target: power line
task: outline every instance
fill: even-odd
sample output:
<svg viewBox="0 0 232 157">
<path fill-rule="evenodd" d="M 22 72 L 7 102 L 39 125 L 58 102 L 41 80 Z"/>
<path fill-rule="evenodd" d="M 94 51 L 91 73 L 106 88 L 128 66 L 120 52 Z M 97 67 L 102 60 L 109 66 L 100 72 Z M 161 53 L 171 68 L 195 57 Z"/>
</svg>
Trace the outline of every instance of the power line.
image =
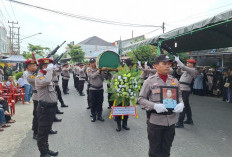
<svg viewBox="0 0 232 157">
<path fill-rule="evenodd" d="M 33 5 L 17 1 L 13 0 L 7 0 L 21 5 L 22 5 L 38 9 L 51 12 L 54 13 L 64 16 L 70 17 L 83 20 L 94 22 L 106 24 L 116 25 L 120 26 L 137 27 L 163 27 L 161 26 L 149 25 L 137 24 L 127 23 L 115 21 L 100 19 L 101 18 L 86 17 L 88 16 L 77 15 L 70 13 L 54 10 Z"/>
<path fill-rule="evenodd" d="M 1 0 L 1 1 L 6 12 L 10 20 L 12 20 L 4 4 L 3 0 Z"/>
<path fill-rule="evenodd" d="M 13 7 L 11 2 L 10 1 L 10 5 L 14 16 L 16 21 L 18 21 L 15 14 Z"/>
</svg>

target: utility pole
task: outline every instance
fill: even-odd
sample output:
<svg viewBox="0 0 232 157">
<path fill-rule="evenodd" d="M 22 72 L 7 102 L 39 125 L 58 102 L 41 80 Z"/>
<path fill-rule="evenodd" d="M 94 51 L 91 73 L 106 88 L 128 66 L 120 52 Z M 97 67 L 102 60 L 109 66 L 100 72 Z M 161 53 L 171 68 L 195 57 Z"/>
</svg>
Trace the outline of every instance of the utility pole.
<svg viewBox="0 0 232 157">
<path fill-rule="evenodd" d="M 11 24 L 10 29 L 10 45 L 11 53 L 10 53 L 11 55 L 15 54 L 19 54 L 20 52 L 20 37 L 19 39 L 20 33 L 20 27 L 15 27 L 16 24 L 18 24 L 18 22 L 11 21 L 11 22 L 9 21 L 7 22 Z"/>
<path fill-rule="evenodd" d="M 162 28 L 164 34 L 165 27 L 165 23 L 163 21 Z"/>
</svg>

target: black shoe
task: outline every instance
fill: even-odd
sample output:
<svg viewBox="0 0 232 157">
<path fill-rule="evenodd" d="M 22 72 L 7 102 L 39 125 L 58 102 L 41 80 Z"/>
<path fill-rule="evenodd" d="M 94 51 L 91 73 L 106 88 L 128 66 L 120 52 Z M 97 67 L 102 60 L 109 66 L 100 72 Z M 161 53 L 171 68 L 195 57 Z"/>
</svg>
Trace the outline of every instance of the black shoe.
<svg viewBox="0 0 232 157">
<path fill-rule="evenodd" d="M 104 120 L 101 116 L 96 119 L 98 120 L 104 122 Z"/>
<path fill-rule="evenodd" d="M 131 129 L 126 126 L 122 126 L 122 128 L 129 131 Z"/>
<path fill-rule="evenodd" d="M 37 140 L 37 134 L 33 134 L 33 139 Z"/>
<path fill-rule="evenodd" d="M 51 156 L 47 153 L 48 154 L 41 154 L 40 157 L 53 157 Z"/>
<path fill-rule="evenodd" d="M 81 93 L 80 96 L 85 96 L 85 94 L 83 93 Z"/>
<path fill-rule="evenodd" d="M 50 134 L 57 134 L 57 131 L 50 130 L 49 133 Z"/>
<path fill-rule="evenodd" d="M 48 154 L 52 156 L 57 156 L 58 155 L 58 151 L 54 151 L 50 150 L 49 149 Z"/>
<path fill-rule="evenodd" d="M 65 112 L 61 112 L 59 109 L 56 113 L 57 114 L 63 114 Z"/>
<path fill-rule="evenodd" d="M 70 93 L 67 92 L 65 93 L 64 94 L 64 95 L 68 95 Z"/>
<path fill-rule="evenodd" d="M 96 116 L 93 116 L 92 114 L 92 118 L 91 122 L 95 122 L 96 120 Z"/>
<path fill-rule="evenodd" d="M 184 128 L 184 125 L 179 123 L 178 122 L 175 126 L 175 128 Z"/>
<path fill-rule="evenodd" d="M 185 122 L 184 120 L 184 124 L 194 125 L 194 124 L 192 120 L 188 121 L 190 120 L 186 120 Z"/>
<path fill-rule="evenodd" d="M 91 107 L 89 106 L 85 109 L 91 109 Z"/>
<path fill-rule="evenodd" d="M 93 117 L 92 113 L 90 116 L 91 117 Z"/>
<path fill-rule="evenodd" d="M 61 122 L 63 120 L 61 119 L 57 119 L 59 118 L 55 117 L 53 122 Z"/>
<path fill-rule="evenodd" d="M 61 107 L 68 107 L 68 105 L 62 104 Z"/>
<path fill-rule="evenodd" d="M 116 128 L 116 131 L 119 132 L 121 131 L 121 128 L 117 127 L 119 128 Z"/>
</svg>

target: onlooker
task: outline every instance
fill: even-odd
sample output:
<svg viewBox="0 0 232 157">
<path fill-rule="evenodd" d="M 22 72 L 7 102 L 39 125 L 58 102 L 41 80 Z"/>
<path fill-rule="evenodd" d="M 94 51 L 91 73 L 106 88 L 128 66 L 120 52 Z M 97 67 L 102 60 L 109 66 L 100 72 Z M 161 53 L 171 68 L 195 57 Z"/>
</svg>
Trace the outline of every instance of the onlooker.
<svg viewBox="0 0 232 157">
<path fill-rule="evenodd" d="M 212 68 L 210 69 L 209 70 L 206 75 L 207 75 L 208 85 L 208 94 L 211 95 L 212 95 L 213 79 L 213 69 Z"/>
<path fill-rule="evenodd" d="M 4 67 L 0 66 L 0 82 L 2 82 L 4 73 L 3 68 Z"/>
<path fill-rule="evenodd" d="M 0 110 L 0 131 L 1 131 L 5 130 L 2 128 L 6 127 L 10 127 L 10 125 L 6 124 L 6 120 L 4 115 L 4 111 L 1 107 Z"/>
<path fill-rule="evenodd" d="M 22 75 L 23 79 L 25 92 L 25 104 L 28 104 L 33 102 L 31 101 L 30 101 L 32 94 L 32 90 L 31 86 L 28 82 L 27 79 L 28 73 L 27 69 L 25 72 L 24 70 L 23 77 Z"/>
<path fill-rule="evenodd" d="M 232 71 L 230 71 L 228 78 L 228 83 L 229 83 L 227 97 L 227 102 L 232 102 Z"/>
<path fill-rule="evenodd" d="M 196 75 L 194 79 L 193 90 L 193 94 L 202 96 L 203 94 L 203 75 L 200 70 L 197 70 Z"/>
<path fill-rule="evenodd" d="M 228 99 L 228 91 L 229 85 L 230 87 L 228 73 L 227 72 L 223 72 L 223 86 L 224 84 L 223 89 L 223 95 L 222 93 L 223 97 L 223 101 L 227 101 Z"/>
<path fill-rule="evenodd" d="M 0 109 L 3 109 L 4 111 L 5 118 L 7 123 L 13 123 L 16 121 L 11 119 L 11 114 L 9 112 L 9 107 L 7 102 L 4 98 L 0 97 Z"/>
<path fill-rule="evenodd" d="M 13 78 L 13 76 L 9 76 L 8 78 L 8 82 L 7 80 L 6 84 L 9 89 L 11 84 L 12 84 L 16 89 L 17 85 L 15 82 Z"/>
<path fill-rule="evenodd" d="M 6 80 L 7 81 L 9 76 L 12 76 L 12 72 L 13 73 L 11 68 L 9 67 L 7 63 L 5 63 L 3 71 L 4 71 L 4 80 Z"/>
<path fill-rule="evenodd" d="M 22 77 L 19 78 L 17 82 L 21 88 L 24 88 L 25 83 L 23 78 L 23 74 Z"/>
</svg>

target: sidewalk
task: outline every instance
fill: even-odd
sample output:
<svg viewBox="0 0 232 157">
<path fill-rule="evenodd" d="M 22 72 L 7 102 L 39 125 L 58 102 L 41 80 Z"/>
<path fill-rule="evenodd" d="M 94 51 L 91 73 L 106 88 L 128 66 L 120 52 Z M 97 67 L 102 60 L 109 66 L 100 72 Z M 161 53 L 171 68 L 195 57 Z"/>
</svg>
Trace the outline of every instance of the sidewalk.
<svg viewBox="0 0 232 157">
<path fill-rule="evenodd" d="M 16 114 L 11 118 L 17 121 L 10 126 L 12 127 L 6 128 L 5 128 L 3 132 L 0 132 L 0 156 L 3 157 L 10 157 L 14 155 L 20 146 L 20 145 L 22 141 L 26 136 L 27 133 L 31 130 L 32 124 L 32 117 L 33 103 L 32 103 L 28 105 L 24 104 L 24 105 L 20 102 L 19 102 L 15 105 L 16 109 Z"/>
</svg>

